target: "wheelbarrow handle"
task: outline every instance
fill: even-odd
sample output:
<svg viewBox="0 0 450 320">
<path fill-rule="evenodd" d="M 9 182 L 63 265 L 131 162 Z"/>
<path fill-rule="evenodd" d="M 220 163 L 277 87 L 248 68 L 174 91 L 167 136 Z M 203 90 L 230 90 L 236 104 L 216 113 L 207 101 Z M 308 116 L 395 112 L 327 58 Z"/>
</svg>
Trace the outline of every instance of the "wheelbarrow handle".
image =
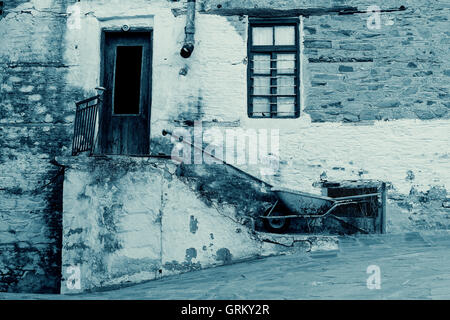
<svg viewBox="0 0 450 320">
<path fill-rule="evenodd" d="M 342 197 L 334 198 L 330 198 L 336 201 L 348 200 L 357 199 L 367 198 L 368 197 L 381 196 L 381 193 L 372 193 L 370 194 L 358 195 Z"/>
</svg>

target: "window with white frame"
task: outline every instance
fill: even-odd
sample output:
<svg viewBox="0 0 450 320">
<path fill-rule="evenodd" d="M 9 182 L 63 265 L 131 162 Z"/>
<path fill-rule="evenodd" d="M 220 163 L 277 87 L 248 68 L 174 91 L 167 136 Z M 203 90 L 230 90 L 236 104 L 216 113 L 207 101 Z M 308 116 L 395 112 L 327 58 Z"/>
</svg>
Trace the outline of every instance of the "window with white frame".
<svg viewBox="0 0 450 320">
<path fill-rule="evenodd" d="M 299 57 L 300 53 L 299 38 L 299 22 L 298 18 L 271 20 L 251 19 L 249 29 L 248 58 L 249 56 L 248 71 L 248 116 L 252 118 L 298 118 L 300 113 L 300 66 Z"/>
</svg>

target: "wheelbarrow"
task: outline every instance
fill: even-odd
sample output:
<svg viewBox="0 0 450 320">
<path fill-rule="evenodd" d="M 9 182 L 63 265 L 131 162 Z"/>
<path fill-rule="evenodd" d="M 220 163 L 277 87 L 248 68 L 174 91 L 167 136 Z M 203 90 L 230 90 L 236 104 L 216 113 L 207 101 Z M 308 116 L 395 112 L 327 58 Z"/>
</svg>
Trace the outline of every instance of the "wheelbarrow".
<svg viewBox="0 0 450 320">
<path fill-rule="evenodd" d="M 277 195 L 278 199 L 272 206 L 268 208 L 262 218 L 265 226 L 270 232 L 281 233 L 285 231 L 289 226 L 291 219 L 299 218 L 308 219 L 321 219 L 330 217 L 338 221 L 342 224 L 355 228 L 360 232 L 367 234 L 368 232 L 356 226 L 351 225 L 347 222 L 333 214 L 338 207 L 367 202 L 370 197 L 381 196 L 381 193 L 372 193 L 360 195 L 349 196 L 333 198 L 319 195 L 302 192 L 285 188 L 278 188 L 274 187 L 270 190 Z M 288 214 L 278 209 L 281 202 L 289 210 Z"/>
<path fill-rule="evenodd" d="M 370 233 L 362 229 L 352 225 L 336 216 L 332 213 L 338 208 L 347 205 L 358 203 L 369 202 L 365 199 L 376 196 L 382 196 L 382 193 L 371 193 L 367 194 L 332 198 L 298 191 L 285 188 L 277 188 L 237 167 L 232 165 L 208 152 L 202 147 L 194 144 L 174 134 L 167 130 L 162 130 L 162 136 L 168 135 L 185 144 L 190 146 L 199 151 L 203 154 L 218 161 L 234 169 L 240 173 L 249 177 L 271 188 L 272 191 L 277 194 L 278 199 L 274 204 L 269 207 L 261 217 L 267 229 L 272 232 L 280 233 L 286 230 L 289 226 L 290 220 L 296 218 L 314 219 L 331 217 L 345 225 L 352 227 L 362 233 Z M 289 209 L 290 213 L 286 215 L 281 211 L 276 208 L 282 203 Z"/>
</svg>

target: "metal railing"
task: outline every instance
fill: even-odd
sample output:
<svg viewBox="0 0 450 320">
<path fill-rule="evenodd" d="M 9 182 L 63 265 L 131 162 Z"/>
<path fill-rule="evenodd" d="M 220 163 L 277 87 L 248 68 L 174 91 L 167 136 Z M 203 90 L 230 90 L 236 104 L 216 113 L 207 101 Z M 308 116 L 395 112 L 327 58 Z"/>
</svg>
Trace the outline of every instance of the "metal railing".
<svg viewBox="0 0 450 320">
<path fill-rule="evenodd" d="M 72 148 L 72 155 L 75 156 L 83 152 L 89 151 L 91 155 L 94 150 L 99 127 L 98 122 L 102 99 L 102 93 L 84 100 L 76 102 L 76 112 L 74 126 L 74 132 Z"/>
</svg>

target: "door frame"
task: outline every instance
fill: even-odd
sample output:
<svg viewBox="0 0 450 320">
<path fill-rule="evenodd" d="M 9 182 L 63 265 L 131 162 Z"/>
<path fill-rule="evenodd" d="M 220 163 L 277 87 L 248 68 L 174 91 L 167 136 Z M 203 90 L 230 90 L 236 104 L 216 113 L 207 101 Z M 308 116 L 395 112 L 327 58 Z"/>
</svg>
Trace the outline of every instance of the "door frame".
<svg viewBox="0 0 450 320">
<path fill-rule="evenodd" d="M 149 49 L 150 49 L 149 56 L 150 54 L 150 65 L 148 91 L 149 96 L 148 109 L 148 133 L 147 131 L 149 144 L 148 157 L 151 153 L 151 120 L 152 100 L 152 95 L 153 63 L 153 40 L 154 36 L 153 32 L 153 28 L 149 27 L 132 27 L 132 25 L 128 31 L 123 31 L 122 26 L 118 26 L 116 27 L 104 27 L 100 28 L 100 57 L 99 80 L 99 84 L 100 86 L 104 85 L 105 77 L 105 65 L 106 33 L 121 33 L 125 34 L 130 33 L 149 33 L 150 39 Z M 114 115 L 115 117 L 126 116 L 131 116 L 129 115 Z M 143 106 L 140 107 L 140 112 L 143 112 Z M 100 112 L 100 117 L 104 116 L 103 115 L 103 111 Z M 100 123 L 99 130 L 101 130 L 101 118 L 99 122 Z M 101 150 L 101 153 L 105 155 L 104 150 Z M 142 157 L 144 155 L 134 155 Z M 133 156 L 132 154 L 127 156 Z M 98 144 L 101 146 L 101 143 Z"/>
</svg>

